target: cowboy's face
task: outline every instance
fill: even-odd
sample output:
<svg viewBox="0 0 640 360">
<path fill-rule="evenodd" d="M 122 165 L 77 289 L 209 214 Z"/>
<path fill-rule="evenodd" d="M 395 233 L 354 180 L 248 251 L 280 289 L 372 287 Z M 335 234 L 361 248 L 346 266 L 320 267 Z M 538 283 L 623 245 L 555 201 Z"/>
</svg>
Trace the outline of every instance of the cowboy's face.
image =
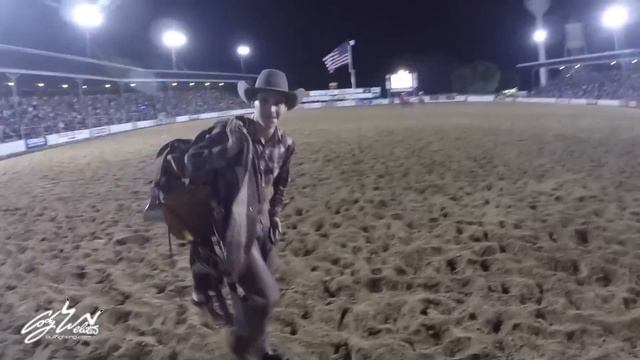
<svg viewBox="0 0 640 360">
<path fill-rule="evenodd" d="M 286 110 L 285 104 L 285 99 L 284 95 L 272 92 L 264 92 L 259 94 L 258 94 L 254 103 L 256 120 L 266 127 L 273 125 L 277 125 L 278 121 Z"/>
</svg>

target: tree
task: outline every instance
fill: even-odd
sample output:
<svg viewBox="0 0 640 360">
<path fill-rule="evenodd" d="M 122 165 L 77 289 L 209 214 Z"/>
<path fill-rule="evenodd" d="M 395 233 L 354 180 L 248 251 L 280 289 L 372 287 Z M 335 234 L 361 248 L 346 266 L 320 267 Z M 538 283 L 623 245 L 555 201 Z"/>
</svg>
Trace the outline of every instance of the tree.
<svg viewBox="0 0 640 360">
<path fill-rule="evenodd" d="M 454 72 L 451 79 L 453 90 L 458 93 L 469 94 L 467 93 L 480 94 L 494 93 L 498 87 L 501 77 L 501 73 L 498 67 L 493 63 L 482 61 L 478 61 L 464 66 Z"/>
</svg>

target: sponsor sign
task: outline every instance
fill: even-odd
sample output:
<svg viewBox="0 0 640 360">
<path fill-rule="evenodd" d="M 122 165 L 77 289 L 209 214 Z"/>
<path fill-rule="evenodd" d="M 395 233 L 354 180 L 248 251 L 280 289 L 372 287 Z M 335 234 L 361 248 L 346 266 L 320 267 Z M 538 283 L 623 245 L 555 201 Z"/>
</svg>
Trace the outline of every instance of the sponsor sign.
<svg viewBox="0 0 640 360">
<path fill-rule="evenodd" d="M 47 145 L 47 139 L 44 137 L 40 137 L 36 138 L 25 139 L 26 149 L 29 150 L 39 148 L 48 146 Z"/>
<path fill-rule="evenodd" d="M 109 127 L 107 126 L 103 127 L 98 127 L 90 129 L 90 136 L 92 137 L 96 137 L 108 135 L 110 133 L 109 131 Z"/>
</svg>

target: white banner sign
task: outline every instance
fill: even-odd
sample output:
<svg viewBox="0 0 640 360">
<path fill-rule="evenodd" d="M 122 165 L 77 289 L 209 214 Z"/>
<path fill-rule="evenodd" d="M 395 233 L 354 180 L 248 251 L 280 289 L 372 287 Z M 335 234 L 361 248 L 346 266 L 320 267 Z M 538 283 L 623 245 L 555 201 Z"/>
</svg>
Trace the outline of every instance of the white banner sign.
<svg viewBox="0 0 640 360">
<path fill-rule="evenodd" d="M 111 133 L 115 133 L 127 131 L 135 129 L 134 128 L 134 124 L 132 123 L 123 123 L 125 124 L 110 125 L 109 128 L 109 132 Z"/>
<path fill-rule="evenodd" d="M 24 140 L 17 140 L 19 141 L 15 141 L 6 143 L 0 143 L 0 156 L 4 156 L 12 154 L 26 151 L 26 145 Z"/>
</svg>

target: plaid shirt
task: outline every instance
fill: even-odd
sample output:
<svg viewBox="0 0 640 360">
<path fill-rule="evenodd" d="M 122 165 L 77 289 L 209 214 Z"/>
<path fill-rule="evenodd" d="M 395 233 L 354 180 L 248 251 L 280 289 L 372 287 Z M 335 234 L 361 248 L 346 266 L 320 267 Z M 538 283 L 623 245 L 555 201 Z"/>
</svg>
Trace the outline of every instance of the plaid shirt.
<svg viewBox="0 0 640 360">
<path fill-rule="evenodd" d="M 259 125 L 254 119 L 240 116 L 235 119 L 242 122 L 253 142 L 255 151 L 255 157 L 258 165 L 259 173 L 259 179 L 261 186 L 261 199 L 271 199 L 267 202 L 263 201 L 259 206 L 258 216 L 265 226 L 269 224 L 268 219 L 279 216 L 283 205 L 285 193 L 290 180 L 290 165 L 292 156 L 295 150 L 295 145 L 293 140 L 277 126 L 272 136 L 265 142 L 259 135 Z"/>
</svg>

